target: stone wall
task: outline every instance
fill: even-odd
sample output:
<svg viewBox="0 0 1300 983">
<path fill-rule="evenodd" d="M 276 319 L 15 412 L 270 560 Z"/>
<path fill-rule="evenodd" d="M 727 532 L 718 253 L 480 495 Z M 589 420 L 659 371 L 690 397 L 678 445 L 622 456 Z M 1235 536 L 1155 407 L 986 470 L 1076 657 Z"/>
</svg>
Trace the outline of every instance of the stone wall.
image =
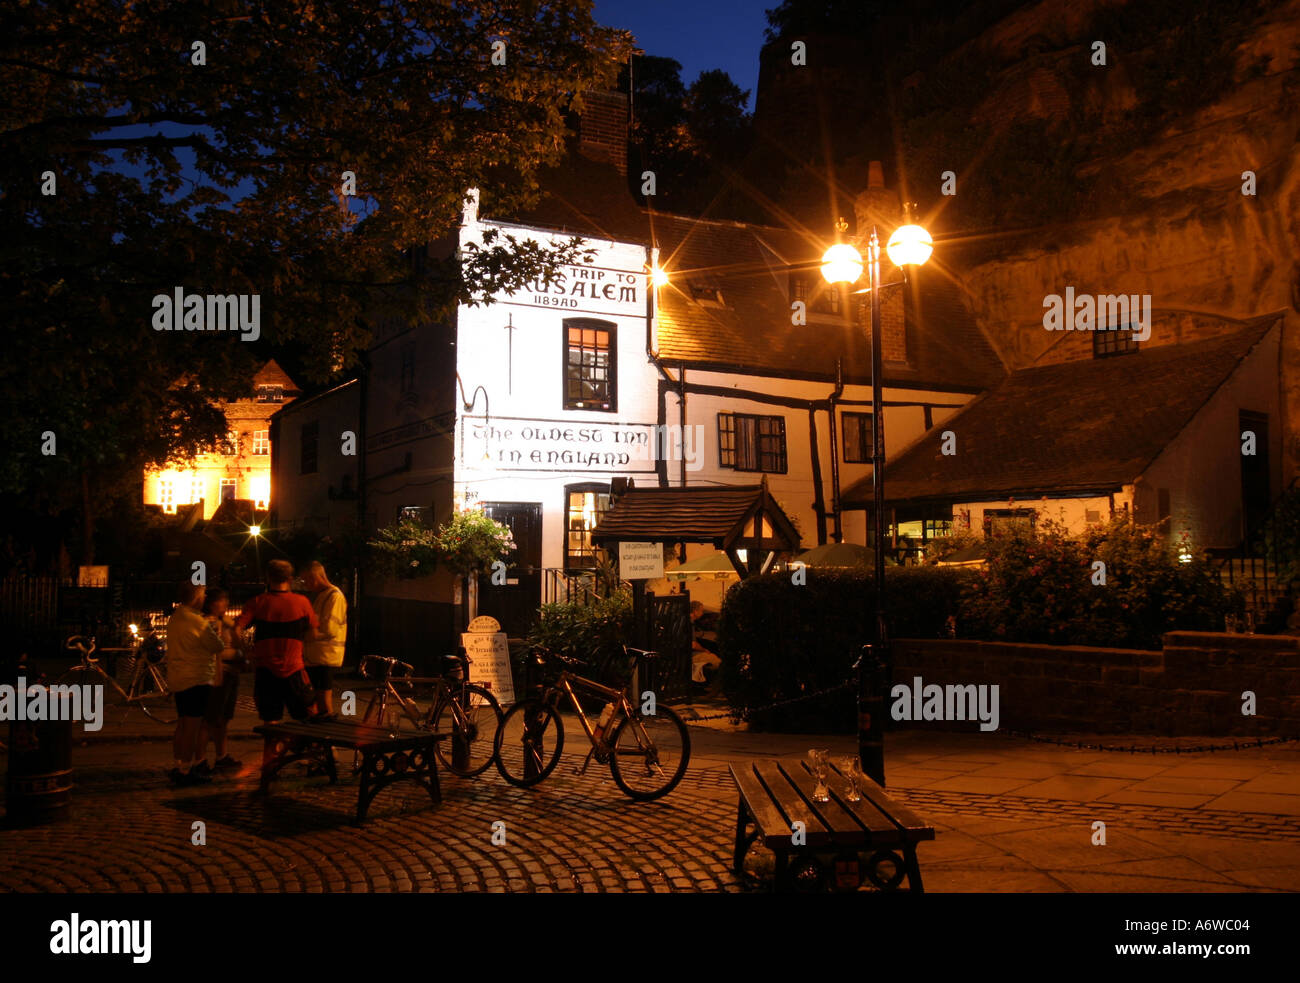
<svg viewBox="0 0 1300 983">
<path fill-rule="evenodd" d="M 910 684 L 919 675 L 925 684 L 998 684 L 999 688 L 1000 730 L 1030 730 L 1042 733 L 1107 733 L 1247 737 L 1300 736 L 1300 638 L 1285 636 L 1254 636 L 1193 632 L 1167 633 L 1162 651 L 1156 651 L 945 640 L 895 640 L 893 682 Z M 928 722 L 895 724 L 906 727 L 973 729 L 977 724 Z M 1242 715 L 1242 694 L 1249 689 L 1256 695 L 1256 715 Z"/>
</svg>

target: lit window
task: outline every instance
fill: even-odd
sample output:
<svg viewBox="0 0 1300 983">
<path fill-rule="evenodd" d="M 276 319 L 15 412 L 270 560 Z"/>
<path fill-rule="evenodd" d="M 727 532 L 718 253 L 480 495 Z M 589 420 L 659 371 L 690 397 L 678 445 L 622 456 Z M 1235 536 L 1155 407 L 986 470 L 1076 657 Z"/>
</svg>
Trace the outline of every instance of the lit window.
<svg viewBox="0 0 1300 983">
<path fill-rule="evenodd" d="M 783 416 L 762 416 L 728 413 L 718 413 L 719 467 L 743 471 L 785 474 L 787 470 L 785 423 Z"/>
<path fill-rule="evenodd" d="M 250 492 L 254 502 L 254 507 L 259 510 L 269 509 L 270 485 L 270 475 L 256 475 L 251 478 L 250 485 Z"/>
<path fill-rule="evenodd" d="M 226 456 L 238 456 L 239 452 L 239 434 L 237 430 L 229 430 L 223 443 L 220 448 L 220 453 Z"/>
<path fill-rule="evenodd" d="M 269 430 L 259 430 L 253 432 L 253 440 L 252 455 L 269 455 Z"/>
<path fill-rule="evenodd" d="M 566 554 L 566 567 L 572 569 L 589 568 L 597 566 L 599 551 L 591 542 L 591 534 L 609 507 L 609 485 L 582 484 L 566 486 L 566 521 L 567 531 Z"/>
<path fill-rule="evenodd" d="M 614 344 L 616 326 L 612 323 L 588 319 L 570 319 L 564 321 L 565 343 L 564 382 L 564 408 L 616 411 L 616 366 Z"/>
<path fill-rule="evenodd" d="M 175 494 L 175 484 L 173 478 L 159 478 L 159 501 L 162 506 L 164 513 L 173 514 L 176 512 Z"/>
</svg>

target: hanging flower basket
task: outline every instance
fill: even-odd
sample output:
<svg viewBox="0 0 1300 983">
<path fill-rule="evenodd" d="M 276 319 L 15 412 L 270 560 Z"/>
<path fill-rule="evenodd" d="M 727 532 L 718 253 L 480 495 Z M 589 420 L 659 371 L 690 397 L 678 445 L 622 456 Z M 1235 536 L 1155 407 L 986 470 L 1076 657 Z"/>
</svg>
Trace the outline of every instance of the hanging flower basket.
<svg viewBox="0 0 1300 983">
<path fill-rule="evenodd" d="M 485 572 L 496 562 L 504 559 L 515 546 L 510 529 L 494 520 L 478 509 L 456 510 L 450 520 L 439 529 L 435 539 L 443 563 L 452 571 L 463 577 Z"/>
<path fill-rule="evenodd" d="M 435 570 L 440 558 L 436 530 L 416 520 L 404 519 L 378 531 L 375 538 L 367 543 L 374 566 L 383 574 L 404 579 L 411 579 L 431 575 Z"/>
</svg>

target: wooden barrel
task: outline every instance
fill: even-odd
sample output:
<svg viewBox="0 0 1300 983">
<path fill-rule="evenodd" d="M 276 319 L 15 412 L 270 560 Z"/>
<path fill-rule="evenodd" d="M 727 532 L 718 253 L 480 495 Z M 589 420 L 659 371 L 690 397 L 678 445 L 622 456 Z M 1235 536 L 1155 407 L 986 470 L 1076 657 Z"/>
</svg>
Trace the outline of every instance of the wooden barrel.
<svg viewBox="0 0 1300 983">
<path fill-rule="evenodd" d="M 71 751 L 74 721 L 12 721 L 9 732 L 8 763 L 5 788 L 6 822 L 12 826 L 43 822 L 54 818 L 68 805 L 72 783 Z"/>
</svg>

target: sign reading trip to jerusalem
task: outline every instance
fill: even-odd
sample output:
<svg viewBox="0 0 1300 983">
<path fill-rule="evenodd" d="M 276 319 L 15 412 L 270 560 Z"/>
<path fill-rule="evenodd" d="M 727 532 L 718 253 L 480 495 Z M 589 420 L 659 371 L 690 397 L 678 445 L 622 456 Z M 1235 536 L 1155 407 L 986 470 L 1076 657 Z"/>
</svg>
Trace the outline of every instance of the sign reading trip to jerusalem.
<svg viewBox="0 0 1300 983">
<path fill-rule="evenodd" d="M 468 468 L 499 471 L 588 472 L 625 474 L 656 473 L 657 428 L 654 424 L 536 419 L 492 416 L 488 421 L 478 416 L 460 419 L 461 462 Z"/>
<path fill-rule="evenodd" d="M 533 282 L 501 302 L 520 306 L 556 309 L 610 315 L 645 316 L 645 273 L 616 270 L 591 266 L 566 265 L 561 267 L 552 283 Z"/>
</svg>

